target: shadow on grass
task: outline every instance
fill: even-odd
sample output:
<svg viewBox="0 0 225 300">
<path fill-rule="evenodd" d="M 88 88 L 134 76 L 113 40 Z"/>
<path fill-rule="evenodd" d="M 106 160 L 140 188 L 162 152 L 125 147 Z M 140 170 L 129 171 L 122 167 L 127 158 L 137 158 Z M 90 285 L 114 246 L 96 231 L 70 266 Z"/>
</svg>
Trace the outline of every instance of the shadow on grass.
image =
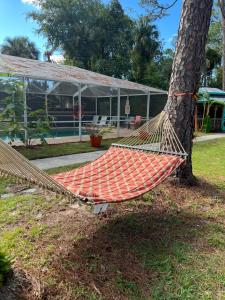
<svg viewBox="0 0 225 300">
<path fill-rule="evenodd" d="M 225 184 L 224 186 L 218 183 L 217 184 L 204 180 L 201 178 L 202 179 L 198 179 L 198 190 L 202 195 L 203 196 L 216 197 L 220 197 L 225 203 Z"/>
<path fill-rule="evenodd" d="M 57 271 L 66 275 L 66 282 L 69 281 L 74 288 L 75 298 L 79 292 L 79 286 L 94 290 L 97 298 L 96 299 L 101 299 L 100 295 L 104 295 L 102 299 L 147 299 L 151 295 L 155 299 L 163 299 L 160 295 L 154 294 L 153 286 L 159 285 L 166 280 L 164 276 L 169 276 L 168 280 L 172 281 L 177 268 L 181 264 L 187 264 L 189 255 L 193 252 L 193 248 L 192 243 L 196 244 L 199 237 L 204 234 L 205 222 L 197 216 L 183 212 L 171 214 L 165 211 L 153 211 L 151 212 L 144 212 L 132 213 L 109 220 L 104 224 L 88 238 L 78 238 L 74 243 L 73 248 L 69 251 L 68 256 L 57 262 Z"/>
<path fill-rule="evenodd" d="M 0 251 L 0 287 L 2 286 L 11 270 L 10 266 L 10 262 L 8 258 L 2 253 Z"/>
<path fill-rule="evenodd" d="M 225 201 L 225 186 L 221 185 L 219 181 L 216 183 L 211 182 L 206 180 L 201 177 L 196 177 L 196 184 L 192 186 L 186 186 L 177 182 L 177 179 L 171 177 L 166 181 L 170 183 L 170 187 L 176 188 L 178 193 L 185 191 L 185 193 L 187 193 L 191 195 L 192 192 L 199 193 L 197 194 L 203 197 L 220 198 L 224 203 Z"/>
</svg>

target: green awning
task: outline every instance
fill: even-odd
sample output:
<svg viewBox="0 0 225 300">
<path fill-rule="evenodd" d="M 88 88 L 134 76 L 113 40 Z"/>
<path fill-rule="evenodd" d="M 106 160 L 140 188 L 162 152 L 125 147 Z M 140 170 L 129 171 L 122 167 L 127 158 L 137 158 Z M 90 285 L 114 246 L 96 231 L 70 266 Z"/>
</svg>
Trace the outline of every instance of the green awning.
<svg viewBox="0 0 225 300">
<path fill-rule="evenodd" d="M 217 104 L 225 106 L 225 98 L 214 97 L 210 97 L 210 102 L 209 99 L 205 98 L 206 97 L 202 97 L 196 102 L 204 104 L 205 103 L 210 103 Z"/>
</svg>

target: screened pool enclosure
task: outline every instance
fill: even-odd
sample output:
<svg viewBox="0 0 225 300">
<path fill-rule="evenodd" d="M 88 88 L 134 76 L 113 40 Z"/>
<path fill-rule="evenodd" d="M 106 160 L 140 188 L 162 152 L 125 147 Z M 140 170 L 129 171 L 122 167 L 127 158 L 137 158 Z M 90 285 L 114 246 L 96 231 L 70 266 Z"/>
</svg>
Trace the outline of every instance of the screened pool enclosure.
<svg viewBox="0 0 225 300">
<path fill-rule="evenodd" d="M 128 125 L 137 115 L 142 116 L 142 120 L 147 120 L 159 113 L 164 106 L 167 96 L 167 92 L 154 88 L 128 81 L 114 78 L 75 67 L 27 59 L 0 54 L 0 111 L 2 111 L 8 98 L 11 102 L 16 101 L 14 97 L 21 98 L 21 122 L 25 125 L 29 122 L 32 117 L 30 112 L 39 110 L 52 117 L 51 126 L 52 130 L 49 133 L 49 137 L 61 136 L 76 135 L 82 140 L 82 136 L 87 134 L 85 126 L 97 119 L 99 123 L 104 116 L 105 124 L 112 124 L 115 128 L 117 136 L 121 136 L 121 128 L 127 128 Z M 8 120 L 1 120 L 2 124 Z M 24 133 L 26 136 L 26 129 Z"/>
</svg>

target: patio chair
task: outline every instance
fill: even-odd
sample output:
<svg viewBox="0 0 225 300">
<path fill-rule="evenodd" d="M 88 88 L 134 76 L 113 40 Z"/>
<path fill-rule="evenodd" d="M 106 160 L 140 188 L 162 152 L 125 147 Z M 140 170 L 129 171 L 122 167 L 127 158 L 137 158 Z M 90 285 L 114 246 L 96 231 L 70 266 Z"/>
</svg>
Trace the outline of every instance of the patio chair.
<svg viewBox="0 0 225 300">
<path fill-rule="evenodd" d="M 134 128 L 139 125 L 140 125 L 142 120 L 142 116 L 138 115 L 137 115 L 134 120 L 130 121 L 129 126 L 129 127 Z"/>
<path fill-rule="evenodd" d="M 94 126 L 97 126 L 99 119 L 99 115 L 94 115 L 93 118 L 93 120 L 88 122 L 83 123 L 83 125 L 86 129 L 87 127 L 87 130 Z"/>
<path fill-rule="evenodd" d="M 99 120 L 99 115 L 94 115 L 93 118 L 93 122 L 92 123 L 93 125 L 97 125 Z"/>
<path fill-rule="evenodd" d="M 102 116 L 100 121 L 98 121 L 100 122 L 95 125 L 99 126 L 106 126 L 107 124 L 107 122 L 108 116 Z"/>
<path fill-rule="evenodd" d="M 112 125 L 116 125 L 117 124 L 117 120 L 118 120 L 117 116 L 112 116 L 111 119 L 110 124 Z"/>
</svg>

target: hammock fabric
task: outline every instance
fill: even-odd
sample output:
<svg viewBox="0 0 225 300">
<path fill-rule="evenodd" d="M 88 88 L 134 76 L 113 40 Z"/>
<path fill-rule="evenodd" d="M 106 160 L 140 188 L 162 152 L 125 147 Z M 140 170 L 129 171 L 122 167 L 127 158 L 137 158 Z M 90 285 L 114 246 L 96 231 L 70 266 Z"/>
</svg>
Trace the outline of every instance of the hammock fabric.
<svg viewBox="0 0 225 300">
<path fill-rule="evenodd" d="M 152 153 L 147 153 L 132 149 L 120 148 L 113 145 L 105 154 L 95 161 L 81 168 L 53 176 L 54 180 L 55 180 L 73 193 L 82 198 L 92 201 L 96 204 L 105 203 L 119 202 L 136 198 L 152 189 L 160 183 L 166 178 L 183 162 L 182 158 L 170 155 L 160 155 Z"/>
<path fill-rule="evenodd" d="M 169 120 L 167 113 L 163 111 L 161 114 L 146 123 L 138 129 L 134 131 L 127 137 L 122 139 L 119 144 L 113 144 L 105 154 L 95 161 L 75 170 L 56 175 L 51 177 L 36 167 L 14 149 L 0 140 L 0 175 L 5 176 L 12 176 L 19 180 L 28 182 L 58 193 L 63 194 L 70 198 L 94 204 L 119 202 L 136 198 L 152 189 L 165 179 L 177 168 L 184 162 L 187 155 L 182 146 Z"/>
</svg>

